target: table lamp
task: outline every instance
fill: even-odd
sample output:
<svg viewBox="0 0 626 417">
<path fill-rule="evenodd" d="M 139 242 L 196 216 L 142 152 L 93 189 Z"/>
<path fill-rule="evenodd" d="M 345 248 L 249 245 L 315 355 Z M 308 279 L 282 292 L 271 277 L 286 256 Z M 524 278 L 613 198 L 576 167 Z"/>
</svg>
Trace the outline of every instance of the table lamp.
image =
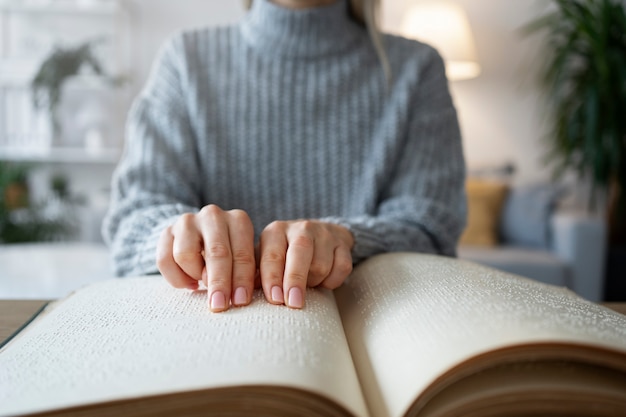
<svg viewBox="0 0 626 417">
<path fill-rule="evenodd" d="M 410 8 L 402 24 L 402 35 L 408 38 L 415 39 L 429 44 L 436 48 L 445 60 L 448 79 L 452 81 L 464 80 L 477 77 L 481 71 L 476 52 L 475 43 L 470 24 L 465 12 L 458 4 L 442 0 L 417 2 Z"/>
</svg>

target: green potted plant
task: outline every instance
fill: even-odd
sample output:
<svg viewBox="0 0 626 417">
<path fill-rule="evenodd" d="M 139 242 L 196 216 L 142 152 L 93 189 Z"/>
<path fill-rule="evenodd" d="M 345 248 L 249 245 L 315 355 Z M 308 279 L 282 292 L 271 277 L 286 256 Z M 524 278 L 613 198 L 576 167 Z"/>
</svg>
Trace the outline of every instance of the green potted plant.
<svg viewBox="0 0 626 417">
<path fill-rule="evenodd" d="M 62 89 L 64 85 L 70 78 L 80 74 L 86 68 L 91 69 L 94 74 L 113 85 L 117 85 L 120 80 L 106 75 L 104 69 L 93 50 L 98 41 L 90 41 L 74 47 L 57 47 L 42 63 L 31 83 L 33 106 L 37 109 L 44 109 L 48 111 L 51 118 L 53 137 L 58 135 L 60 131 L 60 124 L 58 110 L 62 95 Z"/>
<path fill-rule="evenodd" d="M 582 179 L 592 179 L 592 202 L 600 196 L 609 196 L 609 228 L 610 242 L 616 243 L 626 241 L 626 4 L 621 0 L 552 0 L 556 7 L 553 11 L 531 23 L 526 29 L 531 33 L 540 32 L 546 35 L 545 44 L 548 53 L 545 64 L 540 73 L 540 80 L 550 106 L 551 130 L 548 139 L 549 150 L 547 157 L 558 175 L 571 170 Z"/>
<path fill-rule="evenodd" d="M 27 179 L 28 175 L 28 167 L 25 165 L 17 165 L 4 162 L 0 162 L 0 188 L 2 191 L 0 198 L 0 204 L 8 210 L 12 210 L 27 207 L 29 204 L 29 192 Z"/>
<path fill-rule="evenodd" d="M 61 176 L 55 176 L 51 181 L 51 196 L 41 201 L 33 202 L 28 194 L 27 179 L 31 166 L 8 162 L 0 162 L 0 244 L 51 241 L 56 241 L 73 237 L 77 231 L 74 209 L 84 203 L 82 198 L 70 194 L 68 180 Z M 50 213 L 50 208 L 56 205 L 57 209 L 55 213 Z"/>
</svg>

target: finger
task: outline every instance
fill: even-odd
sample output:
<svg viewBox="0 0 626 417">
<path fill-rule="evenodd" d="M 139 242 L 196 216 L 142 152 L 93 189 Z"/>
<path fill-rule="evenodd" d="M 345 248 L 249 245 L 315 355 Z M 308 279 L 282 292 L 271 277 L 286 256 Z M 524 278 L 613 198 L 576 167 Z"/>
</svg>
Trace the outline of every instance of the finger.
<svg viewBox="0 0 626 417">
<path fill-rule="evenodd" d="M 198 289 L 198 281 L 187 275 L 177 264 L 174 259 L 173 253 L 174 237 L 171 230 L 171 227 L 167 227 L 161 234 L 157 247 L 156 261 L 158 269 L 169 284 L 176 288 Z"/>
<path fill-rule="evenodd" d="M 203 208 L 197 217 L 198 226 L 202 231 L 206 269 L 209 307 L 213 312 L 220 312 L 228 309 L 231 296 L 232 257 L 228 227 L 225 217 L 225 213 L 217 206 L 212 205 Z"/>
<path fill-rule="evenodd" d="M 288 241 L 288 245 L 283 283 L 283 287 L 286 297 L 286 304 L 292 308 L 304 308 L 304 297 L 311 263 L 313 259 L 315 245 L 314 234 L 313 230 L 315 226 L 310 222 L 304 221 L 291 226 L 287 237 Z"/>
<path fill-rule="evenodd" d="M 331 272 L 333 266 L 335 246 L 330 238 L 330 234 L 324 229 L 317 234 L 316 234 L 315 238 L 313 256 L 310 266 L 307 282 L 307 287 L 317 287 L 328 277 Z"/>
<path fill-rule="evenodd" d="M 208 288 L 208 281 L 207 277 L 206 264 L 202 271 L 202 276 L 201 280 L 204 285 L 205 288 Z M 203 255 L 204 257 L 204 253 L 203 251 Z"/>
<path fill-rule="evenodd" d="M 254 285 L 254 289 L 258 289 L 262 287 L 261 280 L 261 276 L 259 266 L 260 268 L 260 249 L 259 245 L 255 245 L 255 255 L 256 267 Z"/>
<path fill-rule="evenodd" d="M 233 210 L 229 212 L 229 224 L 228 228 L 233 261 L 232 266 L 232 284 L 233 292 L 232 301 L 234 306 L 242 306 L 250 303 L 252 296 L 256 271 L 256 267 L 254 241 L 254 231 L 252 223 L 246 213 L 240 210 Z"/>
<path fill-rule="evenodd" d="M 259 259 L 259 268 L 261 279 L 261 284 L 266 298 L 270 303 L 277 304 L 282 304 L 285 302 L 283 288 L 283 279 L 285 268 L 285 263 L 287 248 L 287 241 L 285 233 L 285 224 L 281 222 L 274 222 L 265 228 L 260 238 Z"/>
<path fill-rule="evenodd" d="M 181 216 L 172 228 L 172 232 L 174 236 L 173 247 L 173 256 L 176 263 L 188 276 L 196 280 L 201 280 L 202 271 L 205 263 L 202 254 L 203 246 L 202 237 L 196 223 L 195 215 L 191 214 L 186 214 Z"/>
<path fill-rule="evenodd" d="M 334 250 L 334 256 L 333 265 L 330 273 L 326 279 L 321 283 L 321 287 L 333 290 L 341 286 L 346 279 L 351 273 L 353 269 L 353 264 L 351 251 L 348 247 L 341 245 Z"/>
</svg>

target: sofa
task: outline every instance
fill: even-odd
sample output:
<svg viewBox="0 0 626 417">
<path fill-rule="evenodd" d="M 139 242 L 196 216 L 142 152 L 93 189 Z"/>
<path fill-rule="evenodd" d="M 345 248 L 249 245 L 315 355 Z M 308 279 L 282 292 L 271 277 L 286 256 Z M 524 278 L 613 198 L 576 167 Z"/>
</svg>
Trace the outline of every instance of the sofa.
<svg viewBox="0 0 626 417">
<path fill-rule="evenodd" d="M 603 299 L 604 269 L 606 253 L 606 227 L 603 219 L 584 212 L 560 208 L 558 202 L 564 191 L 550 184 L 537 184 L 521 186 L 511 186 L 505 183 L 489 181 L 468 181 L 468 228 L 462 237 L 457 253 L 460 258 L 554 285 L 567 287 L 588 300 L 597 302 Z M 489 224 L 491 236 L 487 239 L 483 236 L 468 236 L 468 231 L 474 227 L 485 227 L 485 221 Z M 485 192 L 485 185 L 492 190 Z M 483 189 L 476 192 L 476 187 Z"/>
</svg>

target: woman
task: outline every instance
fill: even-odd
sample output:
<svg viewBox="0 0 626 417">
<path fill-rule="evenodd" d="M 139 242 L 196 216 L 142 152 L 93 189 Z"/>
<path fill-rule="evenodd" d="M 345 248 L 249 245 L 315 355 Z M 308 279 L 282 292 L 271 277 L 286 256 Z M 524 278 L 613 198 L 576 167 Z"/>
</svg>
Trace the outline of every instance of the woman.
<svg viewBox="0 0 626 417">
<path fill-rule="evenodd" d="M 255 280 L 259 281 L 269 302 L 302 309 L 306 287 L 338 288 L 350 273 L 354 264 L 372 255 L 392 251 L 414 251 L 452 255 L 465 220 L 464 167 L 459 129 L 441 58 L 432 48 L 414 41 L 377 34 L 373 27 L 370 0 L 254 0 L 245 19 L 239 25 L 185 32 L 172 37 L 163 48 L 147 84 L 130 111 L 126 152 L 114 176 L 112 204 L 102 231 L 111 247 L 118 275 L 161 273 L 174 287 L 196 289 L 202 280 L 207 285 L 209 309 L 216 312 L 251 303 Z"/>
</svg>

